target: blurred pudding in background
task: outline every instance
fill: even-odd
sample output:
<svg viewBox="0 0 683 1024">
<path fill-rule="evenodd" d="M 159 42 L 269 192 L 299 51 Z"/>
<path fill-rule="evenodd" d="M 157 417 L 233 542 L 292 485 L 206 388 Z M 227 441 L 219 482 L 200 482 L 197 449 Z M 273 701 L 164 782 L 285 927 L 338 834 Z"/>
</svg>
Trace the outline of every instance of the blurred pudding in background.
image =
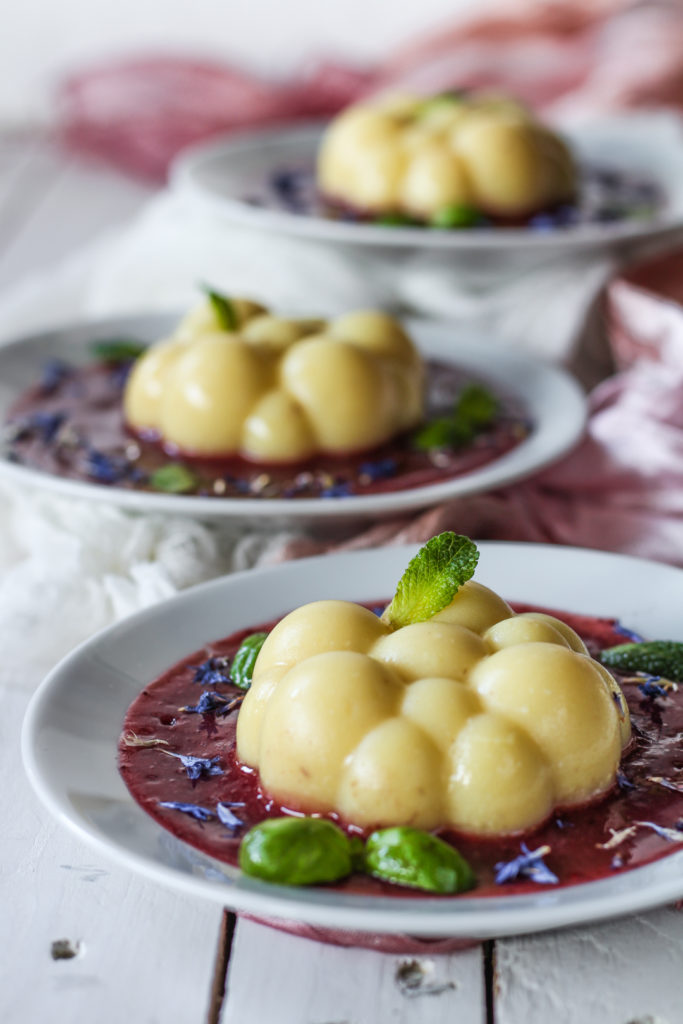
<svg viewBox="0 0 683 1024">
<path fill-rule="evenodd" d="M 318 187 L 327 201 L 371 217 L 399 215 L 439 227 L 470 226 L 483 217 L 494 221 L 522 222 L 539 212 L 573 200 L 577 191 L 577 174 L 572 156 L 566 143 L 519 102 L 502 94 L 449 92 L 425 98 L 413 95 L 384 95 L 349 107 L 333 120 L 325 134 L 319 153 L 317 172 Z"/>
</svg>

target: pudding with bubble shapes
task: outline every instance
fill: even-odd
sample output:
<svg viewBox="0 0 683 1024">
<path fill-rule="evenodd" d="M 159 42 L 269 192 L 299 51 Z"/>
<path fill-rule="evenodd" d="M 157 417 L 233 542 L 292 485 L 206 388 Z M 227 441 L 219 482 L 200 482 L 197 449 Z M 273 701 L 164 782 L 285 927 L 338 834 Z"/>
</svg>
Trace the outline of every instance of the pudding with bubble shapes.
<svg viewBox="0 0 683 1024">
<path fill-rule="evenodd" d="M 214 295 L 183 319 L 172 336 L 155 344 L 135 363 L 123 395 L 127 426 L 143 437 L 159 439 L 168 450 L 189 455 L 216 457 L 240 456 L 255 462 L 274 463 L 297 462 L 318 453 L 347 454 L 371 449 L 416 426 L 423 417 L 424 365 L 411 339 L 395 318 L 376 310 L 352 312 L 329 321 L 275 316 L 256 303 Z"/>
<path fill-rule="evenodd" d="M 327 200 L 366 215 L 399 215 L 437 227 L 473 227 L 482 219 L 520 223 L 543 211 L 571 201 L 576 197 L 578 177 L 572 154 L 563 139 L 517 101 L 501 95 L 448 93 L 427 98 L 408 95 L 382 95 L 349 107 L 334 120 L 325 133 L 318 156 L 317 179 L 319 190 Z"/>
<path fill-rule="evenodd" d="M 257 659 L 252 684 L 240 712 L 237 728 L 237 754 L 242 763 L 259 771 L 262 789 L 280 804 L 309 813 L 337 813 L 343 822 L 365 828 L 402 824 L 430 830 L 445 828 L 482 836 L 521 833 L 543 822 L 556 810 L 595 801 L 613 787 L 621 756 L 631 737 L 628 708 L 614 677 L 589 655 L 583 641 L 568 625 L 543 612 L 516 614 L 502 598 L 483 585 L 469 579 L 447 605 L 427 619 L 392 628 L 391 622 L 354 603 L 330 600 L 304 605 L 286 616 L 270 633 Z"/>
</svg>

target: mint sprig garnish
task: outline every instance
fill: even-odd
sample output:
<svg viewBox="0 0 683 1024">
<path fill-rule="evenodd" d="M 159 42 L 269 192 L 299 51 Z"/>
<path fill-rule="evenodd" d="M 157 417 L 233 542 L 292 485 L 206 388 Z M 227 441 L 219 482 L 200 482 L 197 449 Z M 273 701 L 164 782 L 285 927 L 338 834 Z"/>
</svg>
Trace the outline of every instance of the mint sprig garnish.
<svg viewBox="0 0 683 1024">
<path fill-rule="evenodd" d="M 202 288 L 207 296 L 219 323 L 222 328 L 227 331 L 236 331 L 239 325 L 238 321 L 238 317 L 232 302 L 227 296 L 213 289 L 207 285 L 202 285 Z"/>
<path fill-rule="evenodd" d="M 480 210 L 470 204 L 458 203 L 452 203 L 437 209 L 429 219 L 430 227 L 447 229 L 472 227 L 481 223 L 483 218 Z"/>
<path fill-rule="evenodd" d="M 196 487 L 198 482 L 196 476 L 183 465 L 176 463 L 168 463 L 151 474 L 149 481 L 150 485 L 156 490 L 172 493 L 182 494 L 191 491 Z"/>
<path fill-rule="evenodd" d="M 471 442 L 476 436 L 491 426 L 499 412 L 499 401 L 493 393 L 480 384 L 472 383 L 464 387 L 457 398 L 453 411 L 450 415 L 438 418 L 424 425 L 413 437 L 413 446 L 420 450 L 427 450 L 435 448 L 455 448 Z"/>
<path fill-rule="evenodd" d="M 643 642 L 622 644 L 601 651 L 600 659 L 604 665 L 621 671 L 645 673 L 673 681 L 683 682 L 683 643 L 674 641 L 647 641 Z"/>
<path fill-rule="evenodd" d="M 372 223 L 378 225 L 382 226 L 395 227 L 416 226 L 420 223 L 407 215 L 397 212 L 387 212 L 374 217 Z"/>
<path fill-rule="evenodd" d="M 421 119 L 430 115 L 442 109 L 452 109 L 463 102 L 467 94 L 467 90 L 463 89 L 454 89 L 442 92 L 426 98 L 421 102 L 416 113 L 417 118 Z"/>
<path fill-rule="evenodd" d="M 382 615 L 382 620 L 394 630 L 410 624 L 427 620 L 450 604 L 458 589 L 474 575 L 479 556 L 476 546 L 469 538 L 447 531 L 429 540 L 410 562 L 399 582 L 393 599 Z"/>
<path fill-rule="evenodd" d="M 89 346 L 90 351 L 94 357 L 105 362 L 125 362 L 137 359 L 146 351 L 147 345 L 136 340 L 125 338 L 111 338 L 92 341 Z"/>
</svg>

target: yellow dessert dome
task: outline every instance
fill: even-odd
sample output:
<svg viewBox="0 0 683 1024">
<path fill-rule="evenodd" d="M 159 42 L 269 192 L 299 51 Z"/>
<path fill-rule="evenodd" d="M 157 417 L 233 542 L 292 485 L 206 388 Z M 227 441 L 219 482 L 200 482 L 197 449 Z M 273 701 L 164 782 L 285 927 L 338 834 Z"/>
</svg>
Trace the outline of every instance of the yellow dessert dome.
<svg viewBox="0 0 683 1024">
<path fill-rule="evenodd" d="M 152 346 L 134 365 L 124 392 L 124 414 L 128 425 L 140 434 L 159 438 L 167 447 L 192 455 L 216 457 L 239 455 L 255 461 L 274 462 L 298 461 L 318 452 L 341 453 L 369 449 L 416 425 L 423 416 L 423 372 L 420 357 L 410 338 L 395 319 L 379 311 L 356 311 L 329 321 L 278 317 L 253 302 L 222 297 L 218 304 L 208 300 L 180 323 L 173 336 Z"/>
<path fill-rule="evenodd" d="M 430 98 L 411 96 L 381 96 L 350 107 L 335 118 L 325 133 L 319 152 L 317 178 L 320 191 L 330 200 L 370 214 L 398 213 L 448 227 L 448 211 L 476 210 L 492 218 L 521 220 L 538 211 L 572 199 L 576 191 L 576 172 L 570 151 L 560 137 L 533 117 L 530 111 L 517 102 L 500 96 L 447 94 Z"/>
<path fill-rule="evenodd" d="M 337 813 L 345 822 L 363 827 L 409 825 L 425 829 L 450 828 L 482 836 L 523 832 L 543 822 L 555 809 L 592 801 L 613 787 L 622 752 L 631 737 L 627 705 L 613 677 L 589 655 L 580 637 L 562 621 L 541 612 L 515 614 L 501 596 L 469 579 L 446 606 L 430 617 L 395 627 L 364 607 L 343 601 L 320 601 L 300 607 L 282 620 L 268 636 L 257 659 L 252 684 L 239 713 L 236 748 L 240 761 L 259 771 L 262 788 L 280 804 L 308 812 Z"/>
</svg>

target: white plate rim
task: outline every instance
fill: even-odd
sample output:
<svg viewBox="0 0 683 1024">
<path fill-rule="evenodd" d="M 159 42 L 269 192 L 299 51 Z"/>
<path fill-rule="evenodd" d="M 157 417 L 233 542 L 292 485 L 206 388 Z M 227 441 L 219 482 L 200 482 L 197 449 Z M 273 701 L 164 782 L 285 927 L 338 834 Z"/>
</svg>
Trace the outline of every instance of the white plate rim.
<svg viewBox="0 0 683 1024">
<path fill-rule="evenodd" d="M 213 138 L 184 149 L 172 163 L 169 174 L 171 188 L 205 209 L 243 227 L 322 242 L 371 248 L 461 252 L 473 251 L 542 253 L 548 250 L 567 251 L 601 247 L 653 237 L 662 237 L 683 227 L 683 208 L 671 204 L 648 220 L 628 220 L 586 225 L 555 232 L 540 232 L 525 228 L 488 228 L 459 232 L 353 223 L 296 214 L 257 206 L 227 193 L 222 194 L 206 186 L 200 179 L 201 170 L 217 157 L 228 163 L 251 153 L 257 155 L 265 148 L 275 145 L 286 147 L 299 143 L 302 154 L 312 159 L 326 123 L 318 121 L 254 130 L 244 130 Z M 628 114 L 569 127 L 563 134 L 576 144 L 594 139 L 602 124 L 612 132 L 616 126 L 628 124 Z M 683 137 L 677 147 L 667 139 L 670 158 L 683 170 Z M 662 185 L 656 164 L 652 168 L 652 176 Z M 632 124 L 643 125 L 642 115 L 635 115 Z"/>
<path fill-rule="evenodd" d="M 577 382 L 565 370 L 498 345 L 469 338 L 449 324 L 405 319 L 406 326 L 422 350 L 481 376 L 521 400 L 536 425 L 530 436 L 510 452 L 462 476 L 423 487 L 386 493 L 331 499 L 229 499 L 135 491 L 60 477 L 0 458 L 0 477 L 68 497 L 108 502 L 127 509 L 211 518 L 222 517 L 236 520 L 333 521 L 399 513 L 506 485 L 534 473 L 567 453 L 582 438 L 587 414 L 586 398 Z M 66 349 L 71 343 L 82 356 L 88 339 L 125 332 L 151 340 L 164 335 L 179 319 L 171 314 L 147 314 L 93 320 L 29 335 L 0 346 L 0 381 L 6 361 L 44 346 L 61 345 Z M 4 397 L 0 386 L 0 420 L 17 391 Z M 36 380 L 39 369 L 37 356 L 32 380 Z"/>
<path fill-rule="evenodd" d="M 417 899 L 366 898 L 322 889 L 294 889 L 242 878 L 237 870 L 221 864 L 229 886 L 153 861 L 100 834 L 97 827 L 76 810 L 57 780 L 59 749 L 45 755 L 53 693 L 69 693 L 68 679 L 82 660 L 107 645 L 142 634 L 162 621 L 170 612 L 212 605 L 216 598 L 249 586 L 264 594 L 304 582 L 304 590 L 321 590 L 329 597 L 331 583 L 342 568 L 353 577 L 363 568 L 367 581 L 372 569 L 394 579 L 417 549 L 416 545 L 324 556 L 225 577 L 200 585 L 124 620 L 83 643 L 52 670 L 31 699 L 22 728 L 22 758 L 30 783 L 48 811 L 82 840 L 122 866 L 189 895 L 213 899 L 242 912 L 346 930 L 484 939 L 594 922 L 637 912 L 675 900 L 683 896 L 683 849 L 661 860 L 608 879 L 556 890 L 549 887 L 531 895 L 487 898 Z M 651 619 L 666 611 L 665 596 L 652 606 L 621 586 L 605 591 L 605 576 L 611 573 L 630 581 L 648 576 L 683 596 L 683 570 L 638 558 L 585 549 L 511 542 L 480 542 L 485 583 L 499 572 L 501 560 L 518 572 L 521 565 L 543 567 L 545 593 L 557 587 L 559 570 L 574 581 L 583 564 L 591 579 L 586 611 L 605 615 L 606 609 L 597 605 L 610 592 L 615 605 L 611 614 L 633 616 L 635 607 Z M 119 778 L 114 758 L 124 708 L 131 695 L 120 695 L 122 713 L 116 732 L 109 737 L 106 772 Z M 127 802 L 160 836 L 169 834 L 143 812 L 128 793 Z M 226 634 L 248 623 L 226 620 Z M 182 843 L 209 868 L 219 863 L 194 853 Z M 671 631 L 671 639 L 683 639 L 681 625 Z M 206 635 L 198 632 L 196 647 L 206 641 Z M 520 592 L 519 600 L 530 599 Z M 356 599 L 371 597 L 361 593 Z"/>
</svg>

